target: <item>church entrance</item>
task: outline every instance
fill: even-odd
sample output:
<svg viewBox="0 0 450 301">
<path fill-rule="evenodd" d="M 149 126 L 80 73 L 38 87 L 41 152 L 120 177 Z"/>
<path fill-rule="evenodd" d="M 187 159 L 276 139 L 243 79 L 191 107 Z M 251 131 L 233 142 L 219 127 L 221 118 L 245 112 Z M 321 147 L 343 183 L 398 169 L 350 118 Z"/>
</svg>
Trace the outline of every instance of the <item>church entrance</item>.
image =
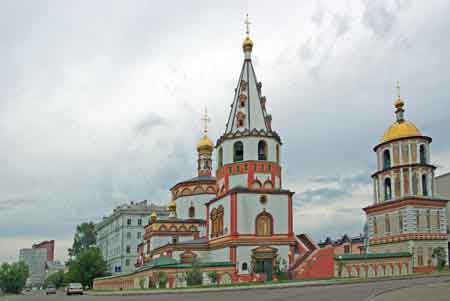
<svg viewBox="0 0 450 301">
<path fill-rule="evenodd" d="M 252 261 L 254 268 L 254 273 L 262 273 L 266 274 L 266 281 L 273 281 L 273 273 L 277 255 L 277 249 L 269 247 L 259 247 L 252 250 Z"/>
</svg>

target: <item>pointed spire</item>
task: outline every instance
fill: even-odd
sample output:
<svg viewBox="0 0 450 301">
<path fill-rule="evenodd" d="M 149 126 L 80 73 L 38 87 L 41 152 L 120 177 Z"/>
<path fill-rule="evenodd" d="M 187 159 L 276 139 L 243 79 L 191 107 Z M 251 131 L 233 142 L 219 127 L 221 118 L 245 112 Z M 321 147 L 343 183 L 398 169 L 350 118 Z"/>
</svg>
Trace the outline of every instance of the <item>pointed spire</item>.
<svg viewBox="0 0 450 301">
<path fill-rule="evenodd" d="M 399 81 L 397 81 L 396 86 L 397 94 L 397 98 L 395 102 L 394 101 L 394 105 L 396 109 L 395 114 L 396 112 L 396 118 L 399 123 L 404 121 L 404 110 L 403 108 L 405 103 L 404 102 L 401 98 L 400 93 L 400 86 Z"/>
</svg>

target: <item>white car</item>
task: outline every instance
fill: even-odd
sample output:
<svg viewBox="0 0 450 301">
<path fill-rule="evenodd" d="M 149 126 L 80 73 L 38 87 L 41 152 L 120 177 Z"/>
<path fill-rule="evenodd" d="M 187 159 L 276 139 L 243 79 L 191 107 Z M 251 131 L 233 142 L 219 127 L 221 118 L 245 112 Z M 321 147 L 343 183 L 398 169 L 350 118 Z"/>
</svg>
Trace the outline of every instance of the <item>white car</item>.
<svg viewBox="0 0 450 301">
<path fill-rule="evenodd" d="M 66 288 L 66 293 L 67 295 L 78 294 L 83 295 L 83 288 L 81 284 L 79 283 L 70 283 Z"/>
</svg>

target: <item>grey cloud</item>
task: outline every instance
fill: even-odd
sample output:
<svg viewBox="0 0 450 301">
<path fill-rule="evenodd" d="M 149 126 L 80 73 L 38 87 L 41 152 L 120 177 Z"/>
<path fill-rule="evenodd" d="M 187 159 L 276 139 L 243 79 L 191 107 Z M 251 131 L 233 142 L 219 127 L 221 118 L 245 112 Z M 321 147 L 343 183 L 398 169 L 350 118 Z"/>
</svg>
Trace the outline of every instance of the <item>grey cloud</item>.
<svg viewBox="0 0 450 301">
<path fill-rule="evenodd" d="M 333 20 L 333 22 L 336 28 L 336 33 L 337 37 L 339 37 L 349 32 L 350 28 L 350 22 L 351 20 L 349 16 L 335 14 Z"/>
<path fill-rule="evenodd" d="M 165 125 L 167 124 L 165 120 L 159 116 L 154 114 L 155 113 L 150 113 L 137 123 L 134 129 L 138 132 L 143 133 L 147 133 L 157 126 Z"/>
<path fill-rule="evenodd" d="M 308 203 L 315 202 L 322 204 L 327 203 L 332 203 L 336 201 L 336 199 L 348 196 L 350 196 L 349 192 L 339 188 L 323 187 L 325 188 L 311 189 L 307 189 L 306 191 L 302 192 L 296 197 L 299 201 L 300 205 L 304 203 Z"/>
<path fill-rule="evenodd" d="M 376 35 L 380 37 L 386 36 L 392 29 L 398 17 L 398 14 L 410 8 L 410 1 L 366 1 L 365 10 L 362 17 L 362 23 Z"/>
</svg>

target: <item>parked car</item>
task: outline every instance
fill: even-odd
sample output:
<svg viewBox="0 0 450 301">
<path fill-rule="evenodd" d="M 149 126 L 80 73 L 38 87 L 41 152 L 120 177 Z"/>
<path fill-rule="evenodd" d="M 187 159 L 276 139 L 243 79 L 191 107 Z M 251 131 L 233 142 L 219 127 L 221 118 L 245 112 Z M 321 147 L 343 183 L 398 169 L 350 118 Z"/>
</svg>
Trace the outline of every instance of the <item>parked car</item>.
<svg viewBox="0 0 450 301">
<path fill-rule="evenodd" d="M 83 295 L 83 288 L 81 284 L 82 283 L 70 283 L 66 288 L 66 293 L 67 295 L 78 294 Z"/>
<path fill-rule="evenodd" d="M 48 285 L 46 291 L 46 295 L 52 294 L 56 294 L 56 287 L 53 285 Z"/>
</svg>

